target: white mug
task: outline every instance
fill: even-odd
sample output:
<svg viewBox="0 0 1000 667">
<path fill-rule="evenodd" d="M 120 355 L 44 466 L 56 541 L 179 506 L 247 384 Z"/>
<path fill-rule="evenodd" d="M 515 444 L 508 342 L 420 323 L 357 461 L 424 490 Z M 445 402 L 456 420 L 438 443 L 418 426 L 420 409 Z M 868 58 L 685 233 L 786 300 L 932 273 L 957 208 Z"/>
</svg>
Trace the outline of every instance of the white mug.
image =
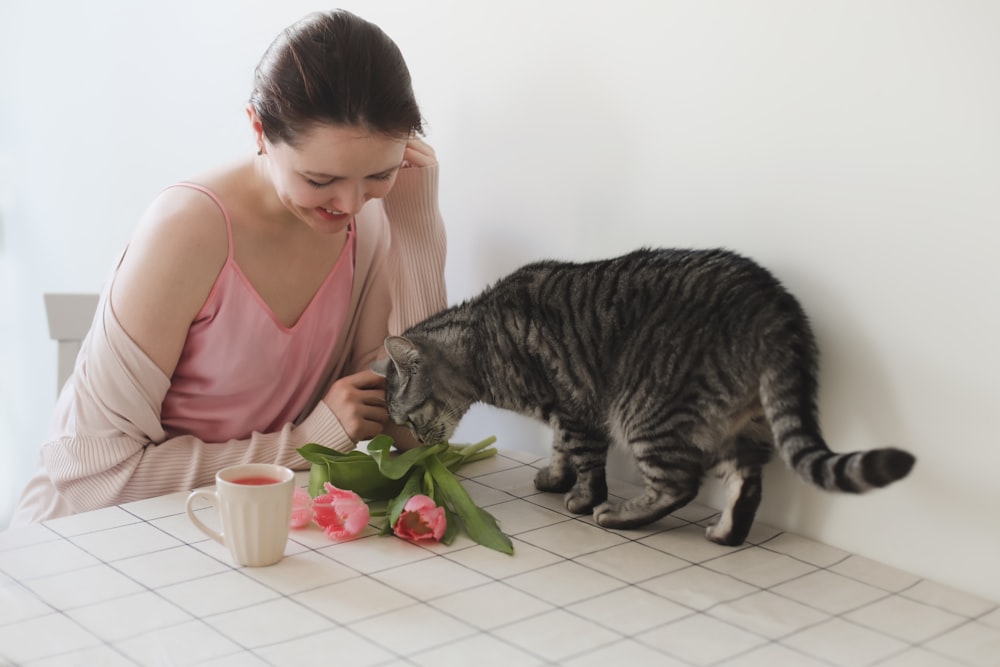
<svg viewBox="0 0 1000 667">
<path fill-rule="evenodd" d="M 282 560 L 289 533 L 294 489 L 294 472 L 286 467 L 270 464 L 243 464 L 225 468 L 216 473 L 216 490 L 200 489 L 192 491 L 186 502 L 186 512 L 197 528 L 217 542 L 227 547 L 236 563 L 247 566 L 267 566 Z M 221 520 L 222 532 L 217 532 L 205 525 L 195 514 L 191 504 L 197 498 L 202 498 L 216 507 Z"/>
</svg>

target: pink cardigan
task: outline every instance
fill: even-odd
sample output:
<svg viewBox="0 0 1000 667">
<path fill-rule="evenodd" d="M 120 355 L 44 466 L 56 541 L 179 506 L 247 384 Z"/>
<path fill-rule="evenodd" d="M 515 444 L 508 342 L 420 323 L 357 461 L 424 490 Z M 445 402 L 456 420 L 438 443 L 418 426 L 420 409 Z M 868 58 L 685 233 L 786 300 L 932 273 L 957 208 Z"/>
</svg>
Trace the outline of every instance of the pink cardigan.
<svg viewBox="0 0 1000 667">
<path fill-rule="evenodd" d="M 217 469 L 242 462 L 272 462 L 302 470 L 309 466 L 294 450 L 312 441 L 346 452 L 356 447 L 322 399 L 335 378 L 362 370 L 382 353 L 383 339 L 446 307 L 444 268 L 446 249 L 445 231 L 437 203 L 438 166 L 402 169 L 388 198 L 369 202 L 358 216 L 355 276 L 348 317 L 325 370 L 306 408 L 295 421 L 272 433 L 253 433 L 249 439 L 208 444 L 188 435 L 168 439 L 160 422 L 160 407 L 171 381 L 124 332 L 109 304 L 110 281 L 105 286 L 95 318 L 76 361 L 75 372 L 60 394 L 49 435 L 41 448 L 39 469 L 26 486 L 11 522 L 11 527 L 74 513 L 212 484 Z"/>
</svg>

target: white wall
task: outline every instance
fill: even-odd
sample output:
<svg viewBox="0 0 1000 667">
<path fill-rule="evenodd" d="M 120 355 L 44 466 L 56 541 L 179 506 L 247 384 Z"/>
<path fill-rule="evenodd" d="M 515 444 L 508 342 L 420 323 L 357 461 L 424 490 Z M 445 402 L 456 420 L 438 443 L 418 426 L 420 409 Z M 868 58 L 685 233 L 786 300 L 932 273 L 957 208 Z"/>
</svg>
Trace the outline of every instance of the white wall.
<svg viewBox="0 0 1000 667">
<path fill-rule="evenodd" d="M 459 301 L 523 262 L 546 256 L 586 258 L 623 252 L 640 245 L 727 246 L 757 257 L 786 281 L 812 314 L 823 351 L 822 425 L 838 451 L 892 445 L 910 449 L 920 460 L 911 478 L 888 490 L 860 498 L 824 495 L 796 481 L 780 466 L 769 468 L 761 519 L 1000 601 L 1000 558 L 998 410 L 997 273 L 1000 201 L 1000 4 L 954 0 L 690 2 L 685 1 L 413 2 L 382 0 L 345 5 L 382 25 L 405 51 L 443 168 L 441 202 L 450 233 L 448 277 L 451 299 Z M 6 0 L 0 9 L 0 343 L 0 525 L 31 468 L 54 400 L 55 346 L 47 337 L 41 294 L 47 291 L 97 291 L 146 203 L 164 185 L 254 147 L 242 113 L 254 64 L 277 30 L 320 4 L 305 1 L 177 0 L 169 4 Z M 523 419 L 477 408 L 459 432 L 468 440 L 495 433 L 503 446 L 545 452 L 547 432 Z"/>
</svg>

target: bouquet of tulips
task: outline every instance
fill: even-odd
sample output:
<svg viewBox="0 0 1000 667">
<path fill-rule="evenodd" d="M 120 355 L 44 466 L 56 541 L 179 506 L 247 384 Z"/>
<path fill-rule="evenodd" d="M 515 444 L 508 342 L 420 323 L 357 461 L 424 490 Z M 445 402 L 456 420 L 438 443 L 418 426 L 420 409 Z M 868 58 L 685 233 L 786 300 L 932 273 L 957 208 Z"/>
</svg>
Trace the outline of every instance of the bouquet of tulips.
<svg viewBox="0 0 1000 667">
<path fill-rule="evenodd" d="M 513 546 L 509 537 L 500 530 L 494 517 L 473 502 L 453 473 L 463 465 L 495 455 L 494 437 L 469 445 L 436 444 L 396 453 L 390 452 L 394 441 L 388 435 L 378 435 L 369 442 L 366 453 L 359 450 L 343 453 L 315 443 L 305 445 L 296 451 L 311 464 L 308 494 L 301 493 L 293 517 L 293 525 L 303 525 L 313 520 L 331 537 L 337 539 L 352 537 L 361 532 L 372 516 L 386 516 L 382 534 L 392 534 L 411 540 L 436 540 L 450 545 L 460 529 L 479 544 L 507 554 L 513 554 Z"/>
</svg>

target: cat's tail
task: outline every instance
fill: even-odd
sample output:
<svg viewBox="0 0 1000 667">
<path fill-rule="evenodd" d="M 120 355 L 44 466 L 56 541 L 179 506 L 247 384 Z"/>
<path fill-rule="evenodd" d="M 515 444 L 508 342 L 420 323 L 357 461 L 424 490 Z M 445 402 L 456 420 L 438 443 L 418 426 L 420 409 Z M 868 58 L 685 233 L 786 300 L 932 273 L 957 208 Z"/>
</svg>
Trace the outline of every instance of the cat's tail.
<svg viewBox="0 0 1000 667">
<path fill-rule="evenodd" d="M 794 375 L 772 372 L 767 372 L 761 380 L 761 397 L 765 415 L 770 423 L 777 451 L 784 462 L 804 480 L 826 490 L 853 493 L 861 493 L 886 486 L 908 475 L 915 463 L 915 456 L 894 447 L 840 454 L 832 452 L 822 437 L 819 427 L 815 397 L 815 382 L 803 374 Z"/>
</svg>

